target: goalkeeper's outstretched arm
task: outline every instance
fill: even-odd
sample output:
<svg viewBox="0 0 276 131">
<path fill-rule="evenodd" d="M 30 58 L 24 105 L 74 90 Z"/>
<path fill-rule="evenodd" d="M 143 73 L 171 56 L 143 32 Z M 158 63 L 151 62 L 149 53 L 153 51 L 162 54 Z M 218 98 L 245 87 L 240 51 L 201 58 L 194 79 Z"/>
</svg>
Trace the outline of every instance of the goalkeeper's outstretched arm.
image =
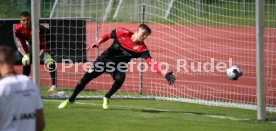
<svg viewBox="0 0 276 131">
<path fill-rule="evenodd" d="M 98 47 L 100 47 L 98 46 L 111 38 L 111 33 L 109 33 L 104 35 L 103 34 L 102 39 L 101 37 L 98 41 L 91 44 L 89 46 L 87 49 L 88 51 L 93 48 Z"/>
<path fill-rule="evenodd" d="M 165 77 L 168 82 L 169 85 L 172 85 L 175 81 L 176 80 L 175 76 L 172 71 L 170 72 L 168 72 L 159 68 L 158 64 L 151 58 L 150 57 L 145 59 L 146 61 L 150 66 L 150 67 L 154 67 L 153 68 L 156 72 L 164 77 Z"/>
</svg>

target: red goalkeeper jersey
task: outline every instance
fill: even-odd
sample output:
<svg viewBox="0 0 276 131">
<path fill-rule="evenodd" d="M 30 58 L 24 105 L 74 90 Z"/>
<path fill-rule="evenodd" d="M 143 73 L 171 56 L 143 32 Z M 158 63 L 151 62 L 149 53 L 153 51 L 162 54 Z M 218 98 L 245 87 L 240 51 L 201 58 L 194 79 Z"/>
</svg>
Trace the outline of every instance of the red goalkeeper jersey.
<svg viewBox="0 0 276 131">
<path fill-rule="evenodd" d="M 134 33 L 124 28 L 117 28 L 110 33 L 106 34 L 102 37 L 103 41 L 105 41 L 111 38 L 114 39 L 113 43 L 107 50 L 108 54 L 112 56 L 113 56 L 114 60 L 120 62 L 129 62 L 132 58 L 136 58 L 141 57 L 147 59 L 145 58 L 150 58 L 150 55 L 144 42 L 136 42 L 136 43 L 131 40 L 131 37 L 133 34 Z M 105 53 L 102 54 L 105 55 Z"/>
<path fill-rule="evenodd" d="M 114 39 L 113 43 L 107 50 L 103 52 L 102 57 L 108 56 L 112 56 L 113 59 L 118 62 L 128 62 L 133 58 L 140 58 L 138 57 L 144 58 L 149 65 L 154 67 L 154 68 L 157 72 L 158 73 L 164 76 L 166 72 L 161 70 L 162 69 L 158 68 L 158 64 L 154 62 L 150 55 L 150 54 L 144 42 L 133 42 L 131 38 L 133 34 L 134 33 L 124 28 L 117 28 L 113 30 L 111 31 L 113 32 L 104 35 L 102 36 L 102 40 L 105 41 L 111 38 Z"/>
<path fill-rule="evenodd" d="M 21 23 L 18 24 L 14 26 L 14 30 L 15 34 L 18 39 L 18 40 L 22 46 L 24 53 L 29 53 L 29 51 L 30 53 L 29 48 L 27 44 L 26 42 L 27 40 L 30 45 L 31 43 L 32 38 L 31 34 L 31 30 L 25 29 Z M 40 49 L 43 49 L 45 53 L 46 51 L 47 53 L 48 49 L 45 36 L 40 36 Z"/>
</svg>

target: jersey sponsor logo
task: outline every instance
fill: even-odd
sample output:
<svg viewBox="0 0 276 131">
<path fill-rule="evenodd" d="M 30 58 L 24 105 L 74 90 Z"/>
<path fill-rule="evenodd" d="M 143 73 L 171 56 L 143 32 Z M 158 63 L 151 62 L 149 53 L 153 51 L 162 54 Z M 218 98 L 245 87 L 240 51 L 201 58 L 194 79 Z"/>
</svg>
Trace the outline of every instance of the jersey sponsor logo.
<svg viewBox="0 0 276 131">
<path fill-rule="evenodd" d="M 15 94 L 22 94 L 24 96 L 30 96 L 31 92 L 35 92 L 35 90 L 33 89 L 28 89 L 26 90 L 17 90 L 16 89 Z"/>
<path fill-rule="evenodd" d="M 124 50 L 125 49 L 120 48 L 120 49 L 123 53 L 124 55 L 129 56 L 133 56 L 131 54 Z"/>
<path fill-rule="evenodd" d="M 34 89 L 30 89 L 26 90 L 13 90 L 8 94 L 3 97 L 8 101 L 10 101 L 14 100 L 16 95 L 22 95 L 24 97 L 31 97 L 32 96 L 32 92 L 36 92 L 35 91 Z"/>
<path fill-rule="evenodd" d="M 115 43 L 114 46 L 115 49 L 119 49 L 120 47 L 118 43 Z"/>
<path fill-rule="evenodd" d="M 128 33 L 129 31 L 123 28 L 118 28 L 118 31 L 121 31 L 125 33 Z"/>
<path fill-rule="evenodd" d="M 114 43 L 114 45 L 113 45 L 115 49 L 117 49 L 121 50 L 124 55 L 129 56 L 133 56 L 121 47 L 120 46 L 118 43 Z"/>
<path fill-rule="evenodd" d="M 15 91 L 13 89 L 9 94 L 5 95 L 4 94 L 4 98 L 8 101 L 13 101 L 11 100 L 15 99 Z"/>
</svg>

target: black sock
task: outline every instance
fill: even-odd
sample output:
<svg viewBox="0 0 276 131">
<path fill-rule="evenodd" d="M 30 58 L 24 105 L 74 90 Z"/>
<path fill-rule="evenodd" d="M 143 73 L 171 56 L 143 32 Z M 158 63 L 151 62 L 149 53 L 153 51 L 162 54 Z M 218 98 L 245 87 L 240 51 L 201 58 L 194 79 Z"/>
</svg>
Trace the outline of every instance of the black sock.
<svg viewBox="0 0 276 131">
<path fill-rule="evenodd" d="M 114 84 L 113 84 L 111 89 L 109 91 L 105 96 L 107 98 L 111 98 L 111 97 L 122 85 L 125 79 L 125 73 L 123 72 L 116 72 L 114 76 L 113 77 L 114 81 L 115 80 Z"/>
<path fill-rule="evenodd" d="M 53 64 L 49 65 L 49 72 L 51 77 L 51 81 L 52 85 L 56 85 L 56 66 L 54 62 Z"/>
</svg>

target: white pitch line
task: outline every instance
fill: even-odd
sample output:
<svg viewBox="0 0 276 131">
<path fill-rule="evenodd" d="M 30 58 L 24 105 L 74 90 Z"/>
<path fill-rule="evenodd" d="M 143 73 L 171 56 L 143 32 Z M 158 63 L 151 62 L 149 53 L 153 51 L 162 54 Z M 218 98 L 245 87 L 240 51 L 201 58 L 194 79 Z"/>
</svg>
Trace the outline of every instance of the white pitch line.
<svg viewBox="0 0 276 131">
<path fill-rule="evenodd" d="M 243 119 L 232 117 L 225 116 L 213 115 L 199 114 L 195 113 L 191 113 L 185 112 L 181 113 L 182 112 L 176 111 L 163 109 L 151 108 L 146 108 L 140 107 L 130 106 L 116 105 L 112 105 L 112 107 L 123 108 L 129 108 L 133 109 L 133 108 L 137 109 L 141 109 L 147 111 L 145 110 L 152 111 L 169 112 L 167 113 L 172 112 L 178 112 L 181 114 L 189 115 L 198 116 L 203 116 L 211 118 L 213 118 L 226 119 L 238 121 L 247 121 L 251 119 Z M 87 105 L 100 106 L 101 108 L 102 104 L 92 103 L 93 102 L 88 103 L 80 102 L 75 102 L 74 104 Z M 48 100 L 42 99 L 45 101 L 61 102 L 61 100 Z M 272 123 L 274 123 L 273 121 Z"/>
</svg>

